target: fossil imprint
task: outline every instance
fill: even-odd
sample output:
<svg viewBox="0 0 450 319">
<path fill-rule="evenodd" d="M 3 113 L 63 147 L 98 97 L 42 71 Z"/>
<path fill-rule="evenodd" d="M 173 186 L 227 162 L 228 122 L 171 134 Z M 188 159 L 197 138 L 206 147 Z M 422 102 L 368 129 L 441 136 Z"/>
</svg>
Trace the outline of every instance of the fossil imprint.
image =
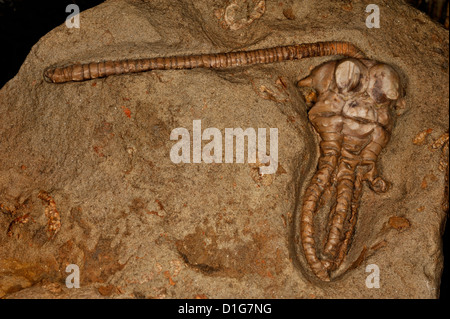
<svg viewBox="0 0 450 319">
<path fill-rule="evenodd" d="M 379 176 L 376 165 L 378 156 L 389 140 L 394 122 L 394 106 L 404 103 L 402 87 L 399 76 L 393 68 L 383 63 L 366 59 L 363 53 L 351 43 L 346 42 L 332 41 L 276 47 L 265 49 L 214 54 L 207 54 L 114 61 L 96 62 L 49 68 L 44 71 L 44 79 L 51 83 L 62 83 L 74 81 L 82 81 L 115 75 L 156 70 L 206 68 L 227 68 L 286 61 L 312 57 L 342 55 L 348 57 L 340 60 L 327 62 L 315 68 L 308 77 L 298 82 L 298 87 L 311 87 L 314 91 L 315 103 L 308 113 L 309 119 L 320 138 L 320 156 L 317 169 L 304 194 L 299 224 L 301 244 L 307 264 L 315 276 L 325 282 L 333 279 L 332 273 L 337 270 L 342 263 L 350 247 L 356 224 L 359 202 L 364 181 L 375 193 L 387 192 L 389 184 Z M 328 226 L 328 233 L 323 249 L 317 250 L 314 217 L 320 209 L 319 203 L 325 190 L 335 189 L 335 198 L 331 209 Z"/>
<path fill-rule="evenodd" d="M 330 281 L 330 273 L 341 265 L 349 249 L 356 225 L 357 213 L 363 182 L 367 182 L 370 188 L 378 194 L 388 191 L 389 184 L 379 175 L 376 165 L 378 156 L 389 140 L 394 123 L 394 108 L 404 103 L 402 87 L 399 76 L 393 68 L 383 63 L 371 60 L 350 58 L 326 63 L 314 69 L 310 76 L 298 82 L 298 87 L 313 87 L 319 96 L 308 114 L 309 119 L 320 137 L 320 156 L 317 169 L 304 195 L 300 223 L 300 233 L 303 250 L 308 264 L 315 275 L 323 281 Z M 317 251 L 313 217 L 319 209 L 319 204 L 324 191 L 335 187 L 335 201 L 331 209 L 329 217 L 328 235 L 319 258 Z"/>
</svg>

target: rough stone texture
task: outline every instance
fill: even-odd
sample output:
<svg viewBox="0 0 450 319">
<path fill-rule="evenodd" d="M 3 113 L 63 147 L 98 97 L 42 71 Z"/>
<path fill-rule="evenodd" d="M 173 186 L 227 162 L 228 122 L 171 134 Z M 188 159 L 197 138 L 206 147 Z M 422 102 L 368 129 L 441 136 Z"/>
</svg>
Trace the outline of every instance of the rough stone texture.
<svg viewBox="0 0 450 319">
<path fill-rule="evenodd" d="M 0 296 L 7 298 L 326 298 L 434 298 L 438 296 L 443 257 L 441 236 L 444 228 L 445 154 L 431 146 L 448 128 L 448 32 L 421 13 L 399 1 L 265 1 L 265 14 L 232 30 L 225 22 L 247 17 L 244 7 L 226 11 L 226 6 L 237 1 L 111 0 L 81 14 L 81 29 L 69 29 L 63 24 L 46 35 L 34 46 L 16 77 L 0 90 L 0 202 L 3 206 L 0 218 Z M 220 71 L 205 70 L 163 71 L 113 77 L 80 83 L 53 85 L 43 81 L 42 72 L 47 66 L 101 60 L 231 51 L 329 40 L 346 40 L 354 43 L 372 58 L 391 64 L 402 73 L 407 89 L 407 109 L 398 119 L 390 141 L 379 162 L 382 175 L 394 185 L 387 194 L 377 195 L 364 188 L 355 238 L 344 267 L 351 268 L 341 280 L 327 284 L 314 281 L 304 275 L 295 256 L 296 235 L 292 229 L 301 195 L 315 169 L 318 155 L 318 139 L 308 122 L 306 108 L 294 84 L 313 67 L 332 58 L 321 58 Z M 279 167 L 276 174 L 259 178 L 255 164 L 173 164 L 168 155 L 174 143 L 169 137 L 173 128 L 186 127 L 191 133 L 193 119 L 202 119 L 202 128 L 215 127 L 223 132 L 226 127 L 279 128 Z M 42 189 L 54 198 L 63 226 L 53 239 L 49 239 L 44 203 L 36 196 Z M 82 289 L 64 288 L 67 264 L 77 264 L 80 268 Z M 367 29 L 365 8 L 371 2 L 381 7 L 381 29 Z M 367 289 L 365 266 L 375 263 L 380 268 L 381 288 Z M 13 228 L 11 238 L 6 233 L 13 218 L 29 213 L 30 220 Z M 424 130 L 428 132 L 417 141 L 416 136 Z M 224 12 L 237 15 L 225 19 Z"/>
</svg>

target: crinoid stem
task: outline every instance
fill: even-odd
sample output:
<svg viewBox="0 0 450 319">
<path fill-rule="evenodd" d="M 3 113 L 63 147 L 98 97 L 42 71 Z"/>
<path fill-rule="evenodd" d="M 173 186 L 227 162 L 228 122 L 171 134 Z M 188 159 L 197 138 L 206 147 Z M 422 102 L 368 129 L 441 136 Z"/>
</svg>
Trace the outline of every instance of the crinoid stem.
<svg viewBox="0 0 450 319">
<path fill-rule="evenodd" d="M 53 83 L 62 83 L 74 81 L 84 81 L 114 75 L 143 72 L 155 70 L 206 68 L 220 69 L 278 62 L 314 57 L 336 55 L 340 55 L 357 58 L 361 58 L 365 56 L 359 49 L 349 42 L 337 41 L 332 41 L 328 42 L 322 42 L 273 47 L 273 48 L 213 54 L 205 54 L 167 57 L 161 57 L 138 59 L 130 59 L 115 61 L 110 61 L 94 62 L 82 64 L 74 64 L 63 67 L 51 67 L 46 69 L 43 75 L 46 82 Z"/>
</svg>

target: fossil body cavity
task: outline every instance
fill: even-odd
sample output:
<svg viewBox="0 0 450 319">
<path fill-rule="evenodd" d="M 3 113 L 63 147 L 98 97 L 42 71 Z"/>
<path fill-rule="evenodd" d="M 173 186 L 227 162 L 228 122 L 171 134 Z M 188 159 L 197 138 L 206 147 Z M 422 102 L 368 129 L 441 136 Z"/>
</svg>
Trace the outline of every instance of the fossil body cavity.
<svg viewBox="0 0 450 319">
<path fill-rule="evenodd" d="M 367 122 L 371 122 L 376 123 L 378 119 L 377 113 L 373 106 L 373 101 L 370 97 L 359 101 L 354 101 L 354 100 L 347 102 L 344 106 L 342 110 L 342 115 L 355 121 Z"/>
</svg>

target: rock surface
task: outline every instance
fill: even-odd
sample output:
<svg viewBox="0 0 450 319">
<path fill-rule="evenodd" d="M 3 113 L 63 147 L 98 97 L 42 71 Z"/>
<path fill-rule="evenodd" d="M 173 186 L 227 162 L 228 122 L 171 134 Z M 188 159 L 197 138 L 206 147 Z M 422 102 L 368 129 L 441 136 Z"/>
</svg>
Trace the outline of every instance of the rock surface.
<svg viewBox="0 0 450 319">
<path fill-rule="evenodd" d="M 16 77 L 0 89 L 0 297 L 9 298 L 434 298 L 438 297 L 443 257 L 441 237 L 445 220 L 445 175 L 448 152 L 438 139 L 448 131 L 448 32 L 421 13 L 399 1 L 390 1 L 389 6 L 381 4 L 381 28 L 367 29 L 365 7 L 374 1 L 237 1 L 110 0 L 81 14 L 81 29 L 69 29 L 63 24 L 46 35 L 34 46 Z M 232 51 L 329 40 L 352 41 L 371 58 L 391 64 L 400 71 L 405 82 L 407 107 L 398 119 L 390 141 L 379 162 L 382 175 L 394 185 L 388 193 L 379 196 L 364 189 L 354 243 L 347 258 L 350 269 L 341 280 L 325 284 L 309 280 L 299 268 L 294 251 L 295 235 L 291 232 L 302 193 L 316 167 L 318 152 L 318 139 L 308 122 L 306 107 L 294 83 L 308 74 L 311 68 L 334 57 L 320 58 L 219 71 L 205 70 L 157 71 L 84 82 L 54 85 L 43 82 L 42 71 L 49 66 L 80 62 Z M 278 128 L 278 169 L 276 174 L 259 177 L 258 165 L 249 163 L 195 164 L 174 164 L 168 155 L 175 142 L 170 140 L 171 130 L 181 127 L 192 133 L 193 120 L 201 119 L 202 128 L 215 127 L 223 133 L 226 128 Z M 61 227 L 54 236 L 49 236 L 47 212 L 50 203 L 37 197 L 41 191 L 48 192 L 60 217 Z M 79 265 L 81 289 L 66 289 L 65 284 L 68 264 Z M 380 288 L 366 288 L 366 265 L 376 264 L 380 270 Z M 11 221 L 25 215 L 9 228 Z"/>
</svg>

